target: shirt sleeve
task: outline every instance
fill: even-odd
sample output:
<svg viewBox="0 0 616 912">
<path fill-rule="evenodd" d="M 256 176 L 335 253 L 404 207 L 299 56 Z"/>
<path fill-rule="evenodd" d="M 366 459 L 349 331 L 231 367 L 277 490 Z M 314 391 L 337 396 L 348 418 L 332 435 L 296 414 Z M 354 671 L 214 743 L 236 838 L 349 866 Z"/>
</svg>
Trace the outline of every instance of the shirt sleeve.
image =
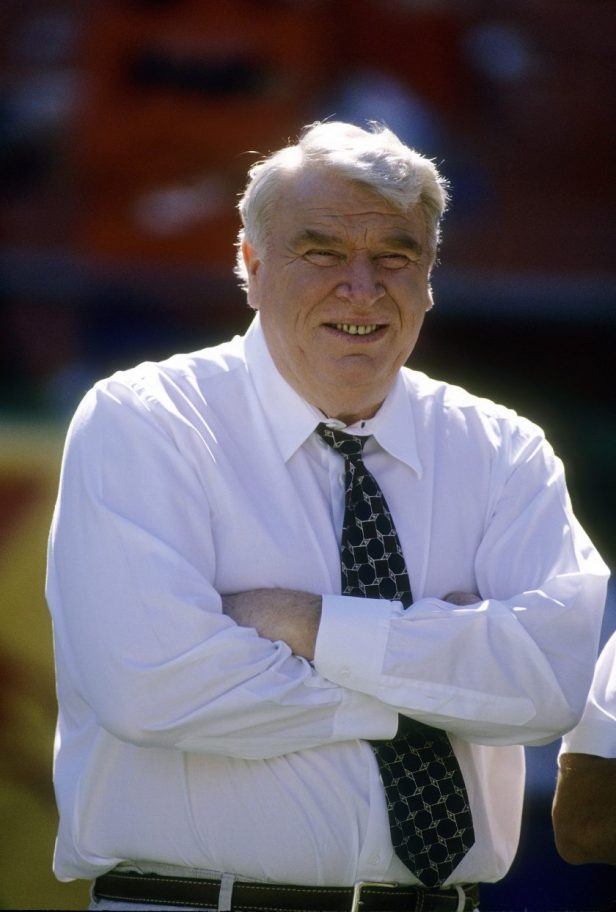
<svg viewBox="0 0 616 912">
<path fill-rule="evenodd" d="M 327 678 L 376 697 L 403 713 L 472 741 L 488 744 L 538 744 L 553 740 L 578 722 L 590 686 L 609 571 L 572 514 L 562 466 L 541 434 L 530 429 L 500 442 L 492 480 L 493 496 L 489 515 L 475 555 L 474 577 L 481 602 L 460 608 L 426 593 L 405 611 L 400 603 L 331 595 L 323 599 L 323 615 L 316 646 L 315 667 Z"/>
<path fill-rule="evenodd" d="M 616 758 L 616 633 L 613 633 L 603 649 L 597 663 L 592 685 L 582 718 L 576 727 L 564 736 L 560 753 L 583 753 L 608 758 Z"/>
<path fill-rule="evenodd" d="M 74 728 L 95 721 L 118 739 L 135 745 L 217 753 L 245 758 L 264 758 L 341 740 L 390 737 L 397 728 L 397 712 L 372 696 L 325 679 L 308 662 L 292 654 L 286 644 L 259 638 L 254 630 L 240 627 L 223 614 L 221 598 L 213 585 L 216 561 L 207 494 L 195 468 L 169 430 L 153 417 L 147 398 L 117 379 L 98 385 L 86 397 L 73 420 L 67 439 L 59 495 L 50 536 L 47 585 L 47 596 L 52 616 L 63 712 L 73 717 Z"/>
</svg>

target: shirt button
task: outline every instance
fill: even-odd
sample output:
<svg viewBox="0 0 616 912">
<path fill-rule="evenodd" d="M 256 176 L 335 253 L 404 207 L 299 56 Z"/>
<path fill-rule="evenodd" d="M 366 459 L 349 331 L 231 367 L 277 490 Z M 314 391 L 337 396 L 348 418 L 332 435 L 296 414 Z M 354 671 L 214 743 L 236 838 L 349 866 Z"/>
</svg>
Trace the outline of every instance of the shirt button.
<svg viewBox="0 0 616 912">
<path fill-rule="evenodd" d="M 339 670 L 339 676 L 342 678 L 347 678 L 350 676 L 351 672 L 349 666 L 342 666 Z"/>
<path fill-rule="evenodd" d="M 369 864 L 376 865 L 378 865 L 381 861 L 381 857 L 379 853 L 377 852 L 373 852 L 368 859 Z"/>
</svg>

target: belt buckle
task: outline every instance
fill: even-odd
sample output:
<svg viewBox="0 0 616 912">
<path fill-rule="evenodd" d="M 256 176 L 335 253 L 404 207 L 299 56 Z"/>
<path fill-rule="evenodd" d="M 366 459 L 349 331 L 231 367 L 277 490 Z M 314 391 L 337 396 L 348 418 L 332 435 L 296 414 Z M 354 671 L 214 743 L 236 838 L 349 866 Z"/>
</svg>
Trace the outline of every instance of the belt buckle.
<svg viewBox="0 0 616 912">
<path fill-rule="evenodd" d="M 358 912 L 362 901 L 361 898 L 361 892 L 364 887 L 393 888 L 397 887 L 398 883 L 382 882 L 378 882 L 359 880 L 354 883 L 350 912 Z"/>
</svg>

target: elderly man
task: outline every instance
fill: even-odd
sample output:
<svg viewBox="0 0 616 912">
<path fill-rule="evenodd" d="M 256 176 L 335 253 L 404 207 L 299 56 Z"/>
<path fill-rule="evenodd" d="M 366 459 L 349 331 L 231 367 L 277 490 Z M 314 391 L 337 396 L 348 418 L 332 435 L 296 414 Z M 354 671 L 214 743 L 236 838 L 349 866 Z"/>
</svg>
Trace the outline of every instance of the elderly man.
<svg viewBox="0 0 616 912">
<path fill-rule="evenodd" d="M 57 877 L 94 879 L 92 908 L 189 908 L 229 910 L 468 910 L 477 906 L 477 883 L 504 877 L 517 849 L 524 778 L 523 745 L 548 742 L 576 724 L 593 672 L 608 571 L 571 512 L 562 469 L 539 428 L 506 409 L 405 367 L 432 303 L 430 279 L 447 192 L 433 164 L 402 144 L 389 130 L 328 123 L 307 128 L 299 141 L 253 166 L 242 202 L 238 268 L 256 315 L 246 335 L 219 346 L 119 373 L 97 384 L 83 400 L 69 432 L 49 555 L 48 598 L 54 621 L 60 713 L 54 774 L 61 819 L 54 864 Z"/>
</svg>

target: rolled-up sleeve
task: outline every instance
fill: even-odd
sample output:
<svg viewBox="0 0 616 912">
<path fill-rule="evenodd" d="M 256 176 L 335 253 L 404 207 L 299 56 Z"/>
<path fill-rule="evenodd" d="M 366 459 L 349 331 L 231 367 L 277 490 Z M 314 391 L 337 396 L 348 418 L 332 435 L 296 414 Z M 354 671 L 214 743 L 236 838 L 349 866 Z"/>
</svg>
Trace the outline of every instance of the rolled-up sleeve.
<svg viewBox="0 0 616 912">
<path fill-rule="evenodd" d="M 260 638 L 253 629 L 240 627 L 222 613 L 222 600 L 214 585 L 217 559 L 208 494 L 190 451 L 195 433 L 166 402 L 162 423 L 153 403 L 117 378 L 99 385 L 87 395 L 76 415 L 68 436 L 58 500 L 50 537 L 47 594 L 53 620 L 63 714 L 81 719 L 87 706 L 99 725 L 117 738 L 136 745 L 218 753 L 247 758 L 265 758 L 321 744 L 361 737 L 389 737 L 396 729 L 396 712 L 373 697 L 323 679 L 307 661 L 291 654 L 287 644 Z M 208 459 L 206 441 L 199 441 L 199 459 Z M 238 547 L 238 562 L 246 558 Z"/>
<path fill-rule="evenodd" d="M 400 603 L 338 596 L 325 597 L 314 666 L 327 678 L 374 696 L 404 713 L 473 741 L 488 744 L 536 744 L 552 740 L 572 727 L 580 717 L 592 676 L 609 571 L 572 513 L 562 466 L 539 431 L 524 421 L 499 442 L 489 479 L 488 509 L 475 552 L 472 572 L 464 567 L 464 578 L 472 577 L 481 601 L 460 608 L 443 600 L 444 592 L 424 593 L 405 611 Z M 455 546 L 438 560 L 451 566 L 457 560 Z"/>
</svg>

